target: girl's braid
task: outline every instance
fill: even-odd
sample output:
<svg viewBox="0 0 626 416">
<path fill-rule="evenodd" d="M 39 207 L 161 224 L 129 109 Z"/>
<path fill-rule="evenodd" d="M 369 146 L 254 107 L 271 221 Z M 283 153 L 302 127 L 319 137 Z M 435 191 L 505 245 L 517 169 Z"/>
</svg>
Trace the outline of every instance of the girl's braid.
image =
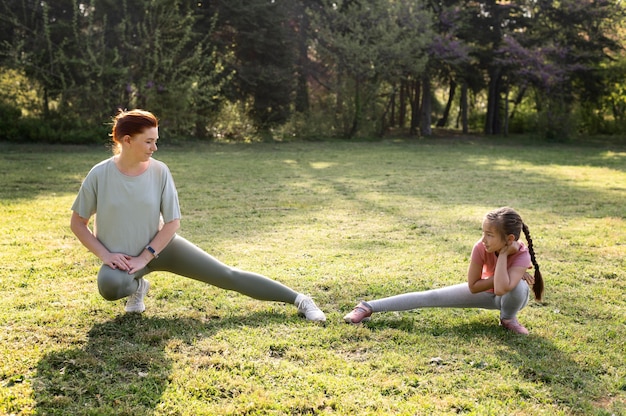
<svg viewBox="0 0 626 416">
<path fill-rule="evenodd" d="M 533 287 L 533 291 L 537 300 L 541 300 L 544 287 L 544 282 L 540 271 L 539 264 L 537 263 L 534 251 L 532 239 L 530 235 L 530 232 L 526 224 L 522 223 L 522 229 L 528 244 L 528 248 L 532 263 L 534 267 L 534 277 L 535 281 Z"/>
</svg>

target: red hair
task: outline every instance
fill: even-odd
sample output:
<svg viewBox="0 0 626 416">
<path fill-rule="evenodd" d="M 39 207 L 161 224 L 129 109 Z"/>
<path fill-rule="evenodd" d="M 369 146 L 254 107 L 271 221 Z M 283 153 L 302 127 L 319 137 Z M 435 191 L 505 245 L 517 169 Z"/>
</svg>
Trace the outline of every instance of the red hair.
<svg viewBox="0 0 626 416">
<path fill-rule="evenodd" d="M 142 133 L 145 129 L 158 127 L 158 120 L 155 115 L 148 111 L 137 109 L 132 110 L 120 110 L 113 120 L 113 124 L 111 136 L 113 141 L 113 147 L 114 153 L 118 153 L 123 137 L 127 135 L 132 137 L 134 135 Z"/>
</svg>

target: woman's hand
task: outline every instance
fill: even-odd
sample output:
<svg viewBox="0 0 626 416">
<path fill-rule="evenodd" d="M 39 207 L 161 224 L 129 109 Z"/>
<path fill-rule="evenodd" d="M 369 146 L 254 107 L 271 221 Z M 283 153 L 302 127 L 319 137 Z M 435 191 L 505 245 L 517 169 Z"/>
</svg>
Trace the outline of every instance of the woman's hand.
<svg viewBox="0 0 626 416">
<path fill-rule="evenodd" d="M 131 267 L 131 257 L 122 253 L 109 253 L 101 260 L 108 266 L 113 269 L 117 269 L 125 271 L 129 271 Z"/>
<path fill-rule="evenodd" d="M 109 253 L 103 261 L 107 265 L 113 269 L 117 269 L 128 272 L 128 274 L 133 274 L 145 268 L 148 263 L 142 256 L 134 257 L 129 256 L 121 253 Z"/>
<path fill-rule="evenodd" d="M 144 258 L 141 255 L 137 257 L 131 257 L 129 260 L 129 267 L 128 272 L 129 274 L 133 274 L 141 270 L 146 267 L 149 262 Z"/>
</svg>

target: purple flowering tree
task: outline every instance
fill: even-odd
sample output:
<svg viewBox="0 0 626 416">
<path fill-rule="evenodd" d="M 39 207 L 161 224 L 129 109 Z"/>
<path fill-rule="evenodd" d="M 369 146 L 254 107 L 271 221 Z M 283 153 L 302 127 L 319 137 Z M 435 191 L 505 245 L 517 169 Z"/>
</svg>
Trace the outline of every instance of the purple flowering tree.
<svg viewBox="0 0 626 416">
<path fill-rule="evenodd" d="M 506 74 L 507 91 L 511 88 L 515 88 L 519 94 L 514 103 L 519 103 L 527 91 L 533 90 L 540 131 L 549 138 L 564 137 L 570 134 L 574 126 L 572 115 L 574 104 L 583 105 L 592 102 L 597 102 L 603 81 L 599 70 L 603 62 L 607 60 L 607 52 L 619 49 L 619 45 L 609 37 L 611 30 L 605 23 L 610 22 L 615 11 L 615 4 L 607 0 L 564 0 L 559 2 L 545 1 L 535 3 L 524 9 L 529 18 L 526 30 L 511 33 L 504 37 L 502 44 L 495 52 L 496 58 L 495 62 Z"/>
</svg>

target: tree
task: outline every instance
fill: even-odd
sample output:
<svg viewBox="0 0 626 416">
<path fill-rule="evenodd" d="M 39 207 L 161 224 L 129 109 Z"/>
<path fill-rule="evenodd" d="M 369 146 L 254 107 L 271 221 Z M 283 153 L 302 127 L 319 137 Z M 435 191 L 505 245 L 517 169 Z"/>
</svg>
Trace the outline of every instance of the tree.
<svg viewBox="0 0 626 416">
<path fill-rule="evenodd" d="M 206 33 L 196 32 L 196 20 L 195 9 L 190 8 L 187 2 L 176 0 L 152 0 L 139 9 L 143 13 L 133 13 L 130 8 L 123 14 L 127 17 L 115 22 L 110 33 L 120 40 L 115 50 L 125 70 L 125 77 L 120 80 L 123 84 L 118 84 L 118 91 L 124 95 L 122 103 L 130 107 L 140 107 L 149 108 L 161 117 L 162 125 L 173 133 L 185 135 L 200 134 L 201 138 L 205 133 L 200 126 L 208 119 L 200 110 L 213 99 L 220 87 L 218 80 L 223 70 L 208 40 L 212 27 L 205 27 Z M 126 7 L 133 7 L 128 3 Z"/>
<path fill-rule="evenodd" d="M 429 47 L 429 84 L 433 80 L 438 80 L 443 84 L 447 83 L 449 87 L 448 99 L 443 114 L 437 123 L 437 127 L 443 127 L 447 124 L 449 115 L 456 92 L 457 82 L 461 83 L 462 92 L 461 97 L 461 104 L 463 117 L 463 131 L 468 132 L 467 117 L 467 86 L 470 82 L 472 74 L 470 53 L 472 50 L 469 44 L 460 39 L 462 35 L 467 29 L 467 15 L 456 1 L 446 2 L 431 1 L 430 6 L 435 15 L 436 23 L 436 33 Z M 426 122 L 430 123 L 430 110 L 427 115 L 425 109 L 421 111 Z M 429 132 L 422 125 L 422 134 Z M 428 94 L 424 99 L 430 99 Z"/>
<path fill-rule="evenodd" d="M 619 44 L 611 37 L 609 28 L 605 26 L 618 11 L 615 4 L 606 0 L 592 1 L 563 0 L 558 2 L 552 1 L 532 2 L 523 11 L 528 16 L 526 30 L 509 33 L 495 52 L 497 67 L 509 75 L 509 79 L 514 80 L 521 91 L 526 91 L 528 85 L 536 91 L 536 107 L 541 119 L 543 132 L 549 137 L 566 136 L 571 126 L 571 113 L 575 103 L 597 103 L 602 94 L 605 79 L 600 68 L 607 59 L 607 53 L 619 50 Z"/>
<path fill-rule="evenodd" d="M 178 0 L 123 0 L 120 4 L 111 0 L 92 0 L 86 3 L 75 0 L 60 0 L 55 2 L 41 1 L 13 2 L 6 18 L 12 29 L 9 41 L 14 66 L 24 68 L 26 74 L 41 85 L 44 97 L 42 113 L 48 118 L 51 110 L 58 116 L 98 125 L 118 108 L 145 107 L 160 115 L 165 130 L 181 135 L 190 135 L 197 131 L 198 120 L 205 120 L 206 116 L 198 112 L 199 103 L 210 101 L 221 84 L 215 81 L 223 70 L 209 44 L 207 35 L 195 31 L 196 10 L 186 2 Z"/>
<path fill-rule="evenodd" d="M 601 125 L 602 118 L 623 119 L 623 4 L 618 0 L 260 0 L 224 0 L 187 2 L 182 0 L 6 0 L 0 3 L 0 74 L 26 78 L 24 84 L 39 89 L 38 112 L 46 120 L 75 117 L 70 125 L 86 122 L 98 126 L 119 107 L 148 107 L 162 117 L 164 132 L 185 136 L 207 137 L 212 133 L 211 126 L 222 104 L 228 101 L 245 112 L 255 127 L 264 131 L 289 122 L 295 128 L 314 124 L 316 134 L 349 137 L 382 133 L 393 127 L 409 127 L 412 134 L 430 135 L 431 116 L 438 116 L 437 125 L 446 127 L 458 101 L 463 131 L 467 132 L 473 102 L 484 113 L 483 128 L 487 134 L 508 133 L 509 120 L 525 109 L 542 122 L 538 125 L 549 137 L 566 132 L 576 111 L 584 115 L 584 126 Z M 433 98 L 445 90 L 448 97 L 441 111 Z"/>
<path fill-rule="evenodd" d="M 316 39 L 316 51 L 322 61 L 333 63 L 328 68 L 328 74 L 334 76 L 331 88 L 336 97 L 335 113 L 344 116 L 341 130 L 346 137 L 354 137 L 360 130 L 365 119 L 379 123 L 385 108 L 378 102 L 378 95 L 383 87 L 391 87 L 392 91 L 403 79 L 412 78 L 419 79 L 427 61 L 426 47 L 431 35 L 429 15 L 419 3 L 404 1 L 391 2 L 384 0 L 366 2 L 356 1 L 326 2 L 317 10 L 316 25 L 318 29 Z"/>
<path fill-rule="evenodd" d="M 296 82 L 297 47 L 291 18 L 294 5 L 286 0 L 273 1 L 259 0 L 246 1 L 242 0 L 223 0 L 215 2 L 210 8 L 218 18 L 215 38 L 228 69 L 234 73 L 233 83 L 227 93 L 230 99 L 244 104 L 248 114 L 259 128 L 265 129 L 285 122 L 290 116 Z"/>
</svg>

